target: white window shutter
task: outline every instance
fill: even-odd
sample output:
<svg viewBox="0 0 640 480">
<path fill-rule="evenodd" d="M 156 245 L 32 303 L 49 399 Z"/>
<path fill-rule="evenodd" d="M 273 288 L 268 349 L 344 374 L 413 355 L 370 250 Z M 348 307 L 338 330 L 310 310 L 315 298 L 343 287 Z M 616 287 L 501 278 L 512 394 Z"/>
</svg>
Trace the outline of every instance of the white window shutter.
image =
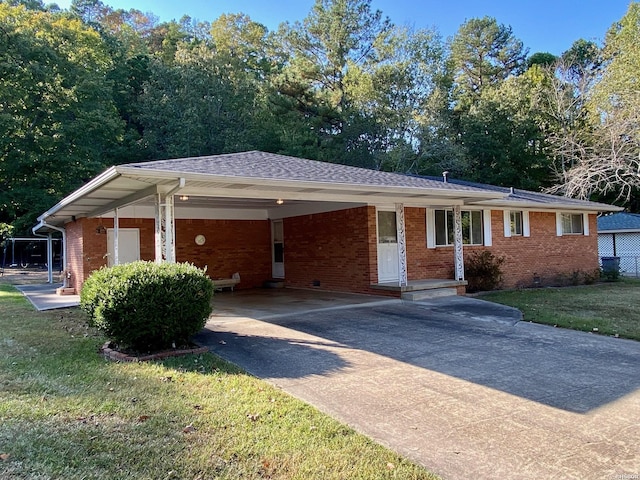
<svg viewBox="0 0 640 480">
<path fill-rule="evenodd" d="M 511 237 L 511 228 L 510 211 L 508 210 L 504 210 L 503 212 L 504 226 L 504 237 L 507 238 Z"/>
<path fill-rule="evenodd" d="M 427 208 L 426 211 L 426 220 L 427 248 L 436 248 L 435 229 L 436 229 L 435 222 L 435 213 L 433 209 Z"/>
<path fill-rule="evenodd" d="M 556 232 L 557 236 L 562 236 L 563 234 L 562 221 L 562 213 L 560 212 L 556 212 Z"/>
<path fill-rule="evenodd" d="M 590 232 L 589 231 L 589 215 L 588 213 L 584 213 L 583 216 L 583 228 L 584 234 L 585 236 L 589 236 Z"/>
<path fill-rule="evenodd" d="M 524 211 L 522 212 L 523 232 L 523 236 L 526 237 L 530 237 L 530 224 L 529 213 L 528 211 Z"/>
<path fill-rule="evenodd" d="M 483 210 L 483 220 L 484 228 L 483 227 L 484 234 L 484 246 L 492 246 L 492 239 L 491 216 L 491 210 Z"/>
</svg>

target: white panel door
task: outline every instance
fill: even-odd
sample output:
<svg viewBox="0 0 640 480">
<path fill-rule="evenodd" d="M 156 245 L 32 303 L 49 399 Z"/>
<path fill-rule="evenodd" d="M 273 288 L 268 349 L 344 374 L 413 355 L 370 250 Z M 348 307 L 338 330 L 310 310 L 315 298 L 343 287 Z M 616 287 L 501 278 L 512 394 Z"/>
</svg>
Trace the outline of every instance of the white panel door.
<svg viewBox="0 0 640 480">
<path fill-rule="evenodd" d="M 276 279 L 282 279 L 285 277 L 284 268 L 284 239 L 283 220 L 272 220 L 272 276 Z"/>
<path fill-rule="evenodd" d="M 396 217 L 395 211 L 387 211 L 379 210 L 377 213 L 378 244 L 377 242 L 378 267 L 378 282 L 382 283 L 387 282 L 398 281 L 399 277 L 399 265 L 397 236 Z"/>
<path fill-rule="evenodd" d="M 139 229 L 135 228 L 120 228 L 118 231 L 118 250 L 119 264 L 131 263 L 140 259 Z M 114 233 L 114 229 L 107 229 L 107 254 L 108 252 L 107 262 L 108 266 L 112 266 L 115 264 Z"/>
</svg>

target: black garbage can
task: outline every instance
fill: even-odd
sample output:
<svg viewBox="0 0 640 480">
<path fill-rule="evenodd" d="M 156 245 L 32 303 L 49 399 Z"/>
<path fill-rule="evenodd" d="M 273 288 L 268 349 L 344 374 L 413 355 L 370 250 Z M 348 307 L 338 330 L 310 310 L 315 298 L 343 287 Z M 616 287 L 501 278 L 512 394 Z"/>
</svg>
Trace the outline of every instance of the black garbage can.
<svg viewBox="0 0 640 480">
<path fill-rule="evenodd" d="M 603 273 L 606 275 L 618 275 L 620 271 L 620 257 L 601 257 L 602 267 Z"/>
</svg>

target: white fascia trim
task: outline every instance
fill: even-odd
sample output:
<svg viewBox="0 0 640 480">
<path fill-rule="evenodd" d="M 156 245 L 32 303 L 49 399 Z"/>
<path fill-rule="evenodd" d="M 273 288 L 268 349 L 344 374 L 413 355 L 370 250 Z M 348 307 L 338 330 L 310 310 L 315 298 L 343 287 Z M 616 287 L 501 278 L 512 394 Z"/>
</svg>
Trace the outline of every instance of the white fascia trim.
<svg viewBox="0 0 640 480">
<path fill-rule="evenodd" d="M 582 206 L 571 203 L 564 204 L 560 203 L 548 204 L 542 204 L 535 202 L 531 202 L 521 201 L 517 202 L 513 201 L 490 200 L 488 201 L 479 201 L 473 204 L 480 207 L 484 206 L 496 209 L 501 209 L 522 210 L 527 209 L 531 211 L 548 212 L 554 212 L 561 210 L 564 212 L 571 212 L 580 213 L 585 212 L 596 214 L 602 212 L 616 212 L 623 211 L 624 207 L 603 204 L 595 202 L 590 202 Z"/>
<path fill-rule="evenodd" d="M 120 174 L 115 167 L 110 167 L 110 168 L 86 184 L 70 194 L 37 218 L 39 222 L 44 220 L 66 206 L 101 187 L 107 183 L 120 176 Z"/>
<path fill-rule="evenodd" d="M 166 179 L 171 178 L 176 179 L 181 178 L 203 182 L 211 181 L 232 184 L 245 184 L 254 186 L 308 188 L 318 188 L 327 190 L 364 193 L 370 192 L 373 196 L 377 193 L 393 193 L 401 196 L 406 194 L 413 195 L 423 194 L 440 198 L 471 198 L 480 201 L 486 201 L 502 199 L 507 195 L 503 193 L 468 190 L 445 189 L 422 187 L 411 187 L 380 185 L 365 185 L 359 184 L 310 181 L 227 176 L 211 174 L 182 172 L 174 172 L 133 167 L 118 166 L 111 168 L 116 168 L 121 175 L 136 179 L 141 177 L 150 178 Z"/>
</svg>

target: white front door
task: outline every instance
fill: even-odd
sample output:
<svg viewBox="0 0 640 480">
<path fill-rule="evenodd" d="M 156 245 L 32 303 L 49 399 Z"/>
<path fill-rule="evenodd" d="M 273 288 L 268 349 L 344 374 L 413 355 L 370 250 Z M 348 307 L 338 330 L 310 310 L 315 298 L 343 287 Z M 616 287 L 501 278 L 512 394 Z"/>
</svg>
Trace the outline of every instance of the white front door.
<svg viewBox="0 0 640 480">
<path fill-rule="evenodd" d="M 284 270 L 284 239 L 283 220 L 272 220 L 272 276 L 276 279 L 281 279 L 285 277 Z"/>
<path fill-rule="evenodd" d="M 141 259 L 140 258 L 139 229 L 135 228 L 118 228 L 118 264 L 130 263 Z M 107 229 L 107 265 L 112 267 L 115 263 L 115 256 L 114 229 Z"/>
<path fill-rule="evenodd" d="M 378 268 L 378 283 L 398 281 L 399 277 L 399 265 L 397 236 L 396 217 L 395 211 L 389 211 L 379 210 L 377 213 L 377 234 L 378 241 L 377 246 Z"/>
</svg>

